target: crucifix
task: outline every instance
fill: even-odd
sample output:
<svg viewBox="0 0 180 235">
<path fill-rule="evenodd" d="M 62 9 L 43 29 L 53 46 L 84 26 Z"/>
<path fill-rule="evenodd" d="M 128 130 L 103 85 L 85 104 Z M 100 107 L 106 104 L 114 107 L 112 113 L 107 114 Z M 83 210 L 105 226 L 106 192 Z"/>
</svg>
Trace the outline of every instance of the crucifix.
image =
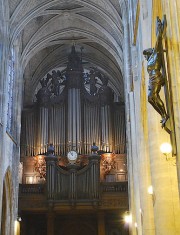
<svg viewBox="0 0 180 235">
<path fill-rule="evenodd" d="M 168 57 L 168 51 L 166 35 L 166 31 L 167 25 L 166 16 L 163 16 L 162 22 L 159 17 L 157 17 L 156 26 L 156 43 L 154 48 L 149 48 L 144 50 L 143 53 L 147 61 L 147 69 L 149 76 L 148 97 L 148 101 L 153 107 L 161 116 L 161 126 L 169 133 L 171 137 L 171 141 L 173 148 L 173 154 L 176 155 L 176 149 L 175 130 L 174 123 L 173 108 L 172 101 L 171 80 L 171 76 L 167 73 Z M 159 94 L 162 87 L 164 87 L 165 104 Z M 164 51 L 163 46 L 165 49 Z"/>
</svg>

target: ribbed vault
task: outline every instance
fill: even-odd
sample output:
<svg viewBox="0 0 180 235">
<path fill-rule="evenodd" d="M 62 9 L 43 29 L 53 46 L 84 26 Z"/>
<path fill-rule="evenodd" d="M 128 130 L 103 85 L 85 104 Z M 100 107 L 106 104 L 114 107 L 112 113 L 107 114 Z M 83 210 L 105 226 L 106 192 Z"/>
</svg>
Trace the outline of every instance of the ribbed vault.
<svg viewBox="0 0 180 235">
<path fill-rule="evenodd" d="M 108 76 L 110 80 L 109 84 L 122 101 L 123 99 L 123 80 L 122 76 L 123 60 L 123 43 L 122 12 L 121 5 L 123 0 L 55 0 L 28 0 L 10 0 L 9 0 L 11 21 L 10 33 L 12 45 L 17 39 L 21 38 L 21 62 L 24 73 L 25 87 L 25 104 L 30 104 L 35 91 L 40 79 L 46 75 L 50 70 L 65 66 L 67 61 L 67 57 L 70 52 L 72 44 L 75 43 L 77 52 L 81 52 L 80 48 L 84 48 L 82 51 L 83 60 L 85 63 L 84 68 L 92 67 L 96 67 Z"/>
</svg>

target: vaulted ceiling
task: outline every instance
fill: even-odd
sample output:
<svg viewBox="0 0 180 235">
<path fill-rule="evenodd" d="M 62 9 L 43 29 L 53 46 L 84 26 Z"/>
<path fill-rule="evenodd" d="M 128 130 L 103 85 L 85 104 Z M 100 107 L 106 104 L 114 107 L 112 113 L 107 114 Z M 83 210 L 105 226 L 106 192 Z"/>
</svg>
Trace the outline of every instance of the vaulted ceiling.
<svg viewBox="0 0 180 235">
<path fill-rule="evenodd" d="M 44 77 L 50 70 L 63 67 L 66 65 L 68 54 L 70 53 L 72 44 L 76 44 L 76 50 L 80 53 L 82 47 L 82 51 L 83 61 L 87 62 L 84 66 L 87 68 L 92 66 L 96 67 L 107 75 L 110 80 L 109 84 L 120 98 L 123 100 L 123 80 L 122 76 L 123 64 L 123 37 L 122 14 L 121 4 L 125 0 L 27 0 L 9 0 L 10 16 L 10 35 L 12 43 L 18 40 L 21 45 L 21 61 L 24 72 L 25 88 L 25 102 L 30 103 L 34 92 L 40 79 Z"/>
</svg>

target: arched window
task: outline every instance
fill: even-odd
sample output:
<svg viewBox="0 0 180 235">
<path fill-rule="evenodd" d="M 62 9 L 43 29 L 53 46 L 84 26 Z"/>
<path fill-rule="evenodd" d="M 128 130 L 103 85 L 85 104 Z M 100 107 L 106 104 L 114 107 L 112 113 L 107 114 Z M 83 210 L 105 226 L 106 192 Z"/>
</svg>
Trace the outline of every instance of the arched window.
<svg viewBox="0 0 180 235">
<path fill-rule="evenodd" d="M 3 92 L 0 92 L 0 124 L 2 124 L 3 107 Z M 3 46 L 1 41 L 1 37 L 0 39 L 0 61 L 2 62 L 2 60 L 3 54 L 2 56 L 3 52 Z M 0 79 L 0 91 L 4 90 L 3 89 L 3 79 Z M 2 63 L 0 65 L 0 76 L 1 78 L 3 73 L 2 70 Z"/>
<path fill-rule="evenodd" d="M 8 99 L 7 116 L 7 131 L 11 134 L 13 134 L 13 95 L 15 75 L 15 57 L 14 48 L 12 48 L 10 52 L 10 54 L 8 64 Z"/>
</svg>

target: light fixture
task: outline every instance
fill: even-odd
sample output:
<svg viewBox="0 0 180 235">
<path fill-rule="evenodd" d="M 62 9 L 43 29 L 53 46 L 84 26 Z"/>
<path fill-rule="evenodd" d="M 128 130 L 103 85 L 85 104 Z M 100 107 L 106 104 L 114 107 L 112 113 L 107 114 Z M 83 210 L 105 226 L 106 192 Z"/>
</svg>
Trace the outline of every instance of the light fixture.
<svg viewBox="0 0 180 235">
<path fill-rule="evenodd" d="M 128 210 L 127 212 L 125 212 L 124 218 L 124 222 L 127 224 L 131 224 L 132 222 L 132 216 L 129 212 Z"/>
<path fill-rule="evenodd" d="M 160 146 L 160 151 L 164 154 L 166 155 L 171 153 L 172 151 L 172 147 L 170 143 L 162 143 Z"/>
<path fill-rule="evenodd" d="M 153 186 L 151 184 L 148 188 L 148 193 L 151 195 L 153 195 Z"/>
<path fill-rule="evenodd" d="M 170 160 L 171 158 L 174 159 L 173 157 L 170 157 L 170 155 L 172 151 L 172 147 L 170 143 L 164 142 L 166 143 L 162 143 L 160 146 L 160 149 L 161 153 L 164 153 L 162 154 L 166 156 L 166 160 Z"/>
<path fill-rule="evenodd" d="M 15 222 L 14 220 L 14 234 L 19 235 L 20 235 L 20 223 L 17 219 Z"/>
<path fill-rule="evenodd" d="M 152 199 L 153 205 L 155 205 L 155 202 L 156 198 L 154 192 L 153 186 L 151 185 L 150 185 L 147 190 L 149 195 L 151 195 Z"/>
<path fill-rule="evenodd" d="M 18 223 L 19 222 L 23 221 L 22 220 L 22 219 L 19 215 L 17 218 Z"/>
<path fill-rule="evenodd" d="M 26 182 L 29 184 L 33 184 L 33 176 L 27 177 L 28 181 Z"/>
</svg>

